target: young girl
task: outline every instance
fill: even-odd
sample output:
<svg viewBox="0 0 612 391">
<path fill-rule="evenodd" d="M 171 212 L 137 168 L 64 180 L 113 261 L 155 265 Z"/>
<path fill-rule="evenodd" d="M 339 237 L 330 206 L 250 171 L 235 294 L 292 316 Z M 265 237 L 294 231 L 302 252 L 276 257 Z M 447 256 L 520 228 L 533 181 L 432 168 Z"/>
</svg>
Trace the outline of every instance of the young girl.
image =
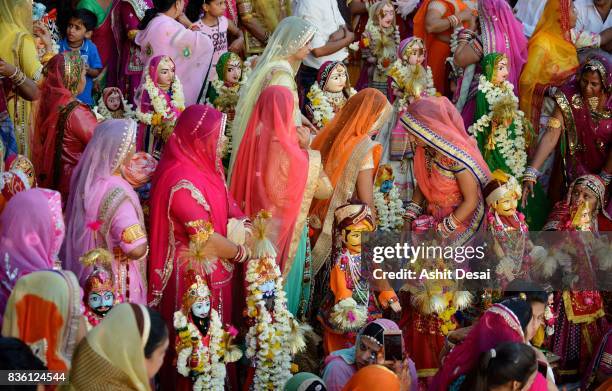
<svg viewBox="0 0 612 391">
<path fill-rule="evenodd" d="M 225 0 L 190 0 L 185 13 L 189 20 L 194 23 L 187 27 L 193 30 L 198 31 L 210 37 L 214 45 L 214 50 L 212 63 L 208 77 L 208 81 L 217 80 L 217 73 L 215 68 L 220 56 L 227 51 L 240 52 L 243 48 L 244 41 L 242 32 L 233 21 L 224 16 L 227 8 Z M 231 35 L 237 37 L 228 48 L 228 30 Z"/>
</svg>

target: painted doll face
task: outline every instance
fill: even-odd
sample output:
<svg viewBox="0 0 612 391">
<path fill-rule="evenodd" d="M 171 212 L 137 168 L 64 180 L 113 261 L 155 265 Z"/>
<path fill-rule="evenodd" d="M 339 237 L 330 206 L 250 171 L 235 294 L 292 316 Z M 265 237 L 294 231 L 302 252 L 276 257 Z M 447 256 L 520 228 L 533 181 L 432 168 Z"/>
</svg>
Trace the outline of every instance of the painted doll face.
<svg viewBox="0 0 612 391">
<path fill-rule="evenodd" d="M 508 79 L 509 72 L 508 67 L 508 62 L 507 58 L 503 57 L 500 61 L 498 61 L 495 67 L 493 79 L 493 84 L 499 85 Z"/>
<path fill-rule="evenodd" d="M 382 7 L 382 8 L 380 12 L 379 22 L 380 26 L 384 28 L 388 28 L 392 26 L 395 16 L 393 6 L 387 4 Z"/>
<path fill-rule="evenodd" d="M 240 62 L 236 61 L 233 61 L 228 64 L 226 72 L 224 76 L 224 80 L 229 84 L 236 84 L 240 81 L 242 74 L 242 68 Z"/>
<path fill-rule="evenodd" d="M 419 43 L 414 45 L 410 51 L 408 58 L 408 61 L 410 65 L 421 65 L 424 63 L 425 59 L 425 52 L 423 46 Z"/>
<path fill-rule="evenodd" d="M 175 67 L 173 63 L 168 59 L 163 59 L 159 64 L 157 70 L 158 81 L 158 85 L 162 88 L 166 89 L 170 87 L 174 81 L 175 75 Z"/>
<path fill-rule="evenodd" d="M 107 312 L 111 310 L 114 304 L 114 293 L 111 291 L 104 291 L 100 292 L 93 292 L 89 293 L 87 300 L 88 300 L 88 305 L 93 312 L 100 316 L 105 316 Z"/>
<path fill-rule="evenodd" d="M 121 95 L 117 92 L 113 92 L 108 98 L 106 102 L 106 105 L 109 111 L 113 112 L 118 110 L 121 106 Z"/>
<path fill-rule="evenodd" d="M 209 316 L 210 311 L 211 307 L 210 300 L 206 299 L 207 300 L 201 300 L 197 301 L 191 306 L 191 310 L 194 316 L 198 317 L 199 318 L 205 318 Z"/>
<path fill-rule="evenodd" d="M 591 222 L 598 204 L 598 201 L 596 195 L 586 187 L 581 185 L 576 185 L 572 192 L 570 204 L 570 216 L 572 217 L 572 221 L 575 222 L 574 226 L 588 226 Z"/>
<path fill-rule="evenodd" d="M 362 235 L 363 232 L 369 232 L 373 230 L 372 225 L 368 222 L 364 220 L 356 224 L 349 226 L 343 230 L 343 242 L 345 246 L 352 254 L 356 254 L 361 253 Z"/>
<path fill-rule="evenodd" d="M 345 88 L 347 80 L 347 70 L 343 65 L 338 65 L 333 69 L 325 86 L 325 90 L 335 93 L 341 91 Z"/>
<path fill-rule="evenodd" d="M 495 209 L 499 216 L 511 216 L 515 215 L 517 210 L 518 198 L 515 192 L 509 191 L 500 199 L 496 201 L 492 204 L 493 208 Z"/>
</svg>

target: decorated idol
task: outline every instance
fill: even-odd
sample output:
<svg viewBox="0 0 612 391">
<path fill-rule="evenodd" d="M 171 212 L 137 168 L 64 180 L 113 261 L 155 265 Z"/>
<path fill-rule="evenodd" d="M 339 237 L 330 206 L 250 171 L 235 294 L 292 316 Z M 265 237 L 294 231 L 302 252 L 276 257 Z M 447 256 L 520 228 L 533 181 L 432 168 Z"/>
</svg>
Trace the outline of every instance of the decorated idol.
<svg viewBox="0 0 612 391">
<path fill-rule="evenodd" d="M 9 200 L 16 194 L 34 187 L 36 187 L 36 179 L 33 164 L 25 156 L 19 155 L 12 155 L 7 161 L 7 171 L 1 172 L 0 175 L 0 213 L 3 210 Z M 3 150 L 3 145 L 0 146 Z M 3 162 L 1 165 L 4 166 Z"/>
<path fill-rule="evenodd" d="M 361 75 L 357 85 L 357 89 L 368 87 L 376 88 L 389 97 L 387 85 L 388 78 L 387 73 L 396 59 L 396 52 L 400 42 L 399 30 L 396 25 L 396 20 L 394 7 L 390 0 L 381 0 L 369 7 L 369 19 L 367 23 L 359 45 L 362 50 L 362 56 L 365 60 Z M 357 49 L 353 44 L 350 48 Z"/>
<path fill-rule="evenodd" d="M 98 325 L 115 304 L 121 303 L 121 299 L 117 293 L 113 281 L 112 274 L 109 272 L 112 260 L 112 255 L 105 249 L 99 248 L 90 251 L 81 257 L 80 261 L 86 267 L 93 267 L 92 271 L 87 278 L 84 285 L 85 313 L 88 329 L 90 329 Z"/>
<path fill-rule="evenodd" d="M 247 378 L 249 389 L 270 391 L 283 389 L 284 385 L 291 377 L 290 370 L 294 354 L 303 349 L 305 345 L 302 328 L 287 308 L 286 296 L 283 287 L 282 275 L 276 261 L 276 252 L 271 242 L 266 238 L 267 222 L 270 216 L 267 212 L 261 211 L 253 222 L 255 237 L 254 258 L 248 262 L 246 274 L 247 292 L 247 305 L 246 314 L 249 327 L 246 337 L 246 356 L 250 361 L 250 366 Z"/>
<path fill-rule="evenodd" d="M 366 204 L 354 203 L 348 203 L 335 210 L 334 229 L 333 264 L 330 276 L 330 292 L 323 303 L 318 317 L 324 328 L 323 343 L 326 354 L 348 347 L 355 343 L 356 334 L 365 323 L 380 317 L 382 313 L 382 309 L 391 306 L 396 313 L 401 309 L 396 295 L 393 290 L 383 290 L 377 297 L 373 293 L 361 259 L 362 241 L 362 233 L 374 231 L 375 227 L 374 217 L 370 209 Z"/>
<path fill-rule="evenodd" d="M 116 87 L 106 87 L 103 91 L 97 106 L 93 109 L 99 119 L 125 119 L 129 118 L 134 119 L 135 115 L 131 106 L 124 97 L 120 89 Z"/>
<path fill-rule="evenodd" d="M 185 108 L 185 102 L 181 83 L 175 73 L 176 69 L 174 61 L 168 56 L 156 56 L 151 59 L 147 68 L 144 73 L 141 88 L 136 97 L 137 107 L 136 116 L 143 125 L 139 132 L 139 148 L 159 159 L 164 145 L 172 133 L 178 117 Z"/>
<path fill-rule="evenodd" d="M 391 79 L 391 83 L 394 99 L 398 100 L 400 110 L 417 97 L 428 96 L 432 96 L 436 94 L 432 75 L 431 68 L 425 64 L 425 60 L 426 56 L 424 43 L 421 38 L 411 37 L 401 41 L 398 47 L 397 54 L 397 59 L 389 69 L 388 74 Z"/>
<path fill-rule="evenodd" d="M 243 352 L 232 342 L 237 332 L 232 326 L 224 328 L 219 313 L 211 305 L 210 291 L 205 281 L 202 277 L 191 270 L 186 276 L 191 282 L 183 296 L 182 308 L 174 313 L 174 325 L 177 336 L 175 346 L 177 357 L 176 367 L 179 373 L 193 382 L 193 390 L 223 390 L 225 385 L 226 369 L 225 364 L 237 361 L 241 358 Z"/>
<path fill-rule="evenodd" d="M 321 66 L 317 75 L 316 83 L 313 84 L 307 95 L 308 101 L 306 108 L 306 114 L 309 120 L 319 129 L 325 126 L 345 104 L 350 97 L 357 92 L 350 86 L 349 75 L 346 65 L 340 61 L 327 61 Z"/>
</svg>

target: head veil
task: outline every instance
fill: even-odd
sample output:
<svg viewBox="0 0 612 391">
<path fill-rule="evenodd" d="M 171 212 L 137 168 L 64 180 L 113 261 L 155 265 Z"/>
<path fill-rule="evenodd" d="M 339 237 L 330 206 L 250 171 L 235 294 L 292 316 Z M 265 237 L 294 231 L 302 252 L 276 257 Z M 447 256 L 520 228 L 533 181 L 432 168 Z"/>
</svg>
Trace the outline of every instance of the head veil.
<svg viewBox="0 0 612 391">
<path fill-rule="evenodd" d="M 374 165 L 376 170 L 382 154 L 382 145 L 371 140 L 371 133 L 381 127 L 392 113 L 392 107 L 384 95 L 378 90 L 371 88 L 366 88 L 350 98 L 345 105 L 336 115 L 331 122 L 326 125 L 312 142 L 311 147 L 320 151 L 325 172 L 329 176 L 334 192 L 331 198 L 326 200 L 314 200 L 310 210 L 311 217 L 317 221 L 313 225 L 320 225 L 321 230 L 314 246 L 312 254 L 315 273 L 322 267 L 331 250 L 333 217 L 335 209 L 348 201 L 353 193 L 361 164 L 369 152 L 373 152 Z"/>
<path fill-rule="evenodd" d="M 148 309 L 142 305 L 124 303 L 116 306 L 111 310 L 99 325 L 95 327 L 79 345 L 75 353 L 70 379 L 72 385 L 77 389 L 121 389 L 126 389 L 142 391 L 149 391 L 150 389 L 145 362 L 144 350 L 151 330 L 151 322 Z"/>
<path fill-rule="evenodd" d="M 276 67 L 285 67 L 294 76 L 298 68 L 292 68 L 286 59 L 308 43 L 314 35 L 316 28 L 310 22 L 295 16 L 290 16 L 281 21 L 270 38 L 262 55 L 257 59 L 257 63 L 245 85 L 241 89 L 232 130 L 232 153 L 229 168 L 230 178 L 240 145 L 253 109 L 261 92 L 268 85 L 271 70 Z M 300 63 L 292 65 L 299 67 Z"/>
<path fill-rule="evenodd" d="M 278 263 L 283 272 L 285 263 L 293 261 L 288 255 L 294 232 L 294 228 L 300 209 L 309 172 L 308 155 L 299 145 L 295 125 L 293 120 L 294 98 L 292 92 L 285 86 L 270 86 L 263 90 L 253 111 L 240 147 L 230 188 L 232 195 L 246 215 L 253 216 L 262 209 L 271 212 L 273 225 L 272 232 L 273 240 L 279 251 Z"/>
<path fill-rule="evenodd" d="M 116 187 L 120 186 L 129 192 L 130 187 L 124 179 L 113 175 L 119 170 L 129 153 L 134 149 L 138 124 L 132 120 L 111 119 L 103 122 L 97 126 L 94 133 L 73 173 L 71 181 L 71 189 L 66 207 L 67 237 L 63 250 L 63 257 L 65 268 L 73 271 L 82 283 L 90 273 L 92 269 L 83 267 L 79 260 L 86 252 L 100 246 L 112 251 L 112 245 L 109 222 L 101 220 L 102 226 L 95 229 L 93 223 L 99 220 L 100 205 L 110 187 L 108 183 L 124 182 L 124 187 L 119 183 Z M 139 206 L 138 199 L 132 200 Z"/>
<path fill-rule="evenodd" d="M 549 86 L 560 86 L 567 79 L 573 75 L 579 65 L 576 48 L 571 41 L 569 15 L 572 4 L 571 0 L 548 0 L 536 29 L 529 42 L 528 60 L 520 77 L 520 108 L 525 114 L 527 119 L 531 121 L 535 131 L 538 132 L 540 124 L 540 114 L 545 92 Z"/>
</svg>

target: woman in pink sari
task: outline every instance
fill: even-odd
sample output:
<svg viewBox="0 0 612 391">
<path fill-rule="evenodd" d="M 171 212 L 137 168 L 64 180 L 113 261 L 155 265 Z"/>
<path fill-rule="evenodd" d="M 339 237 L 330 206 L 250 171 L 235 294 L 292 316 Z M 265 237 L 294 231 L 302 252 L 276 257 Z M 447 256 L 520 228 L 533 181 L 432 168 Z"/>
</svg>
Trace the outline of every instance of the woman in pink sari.
<svg viewBox="0 0 612 391">
<path fill-rule="evenodd" d="M 113 10 L 118 3 L 117 0 L 79 0 L 77 7 L 79 9 L 86 9 L 92 12 L 96 15 L 98 23 L 94 31 L 91 39 L 96 46 L 103 64 L 106 77 L 106 86 L 117 86 L 117 63 L 119 55 L 119 49 L 114 40 L 112 28 L 112 18 Z M 104 80 L 104 75 L 100 79 Z"/>
<path fill-rule="evenodd" d="M 104 248 L 114 254 L 112 269 L 115 291 L 127 302 L 146 304 L 146 256 L 148 248 L 142 210 L 137 195 L 129 184 L 121 175 L 124 164 L 130 161 L 135 149 L 136 123 L 131 120 L 107 120 L 97 127 L 93 138 L 86 148 L 82 159 L 76 168 L 71 183 L 71 190 L 66 209 L 67 239 L 62 252 L 65 268 L 75 272 L 82 285 L 91 272 L 91 268 L 85 267 L 79 262 L 79 258 L 94 248 Z"/>
<path fill-rule="evenodd" d="M 112 28 L 115 40 L 115 43 L 120 50 L 117 71 L 117 85 L 121 90 L 129 103 L 134 104 L 134 94 L 140 83 L 144 65 L 141 59 L 141 51 L 139 46 L 135 42 L 135 38 L 138 32 L 138 25 L 144 17 L 146 10 L 152 8 L 153 4 L 152 0 L 119 0 L 117 5 L 112 12 Z"/>
<path fill-rule="evenodd" d="M 504 342 L 510 342 L 527 343 L 535 334 L 540 323 L 533 317 L 531 305 L 525 299 L 514 297 L 494 305 L 486 311 L 462 342 L 454 348 L 445 358 L 442 366 L 433 379 L 430 389 L 436 391 L 457 390 L 464 381 L 469 373 L 477 369 L 479 358 L 482 353 L 486 352 Z M 538 374 L 529 391 L 547 391 L 547 381 L 542 374 Z M 537 359 L 546 365 L 542 355 Z"/>
<path fill-rule="evenodd" d="M 49 270 L 60 266 L 58 255 L 64 236 L 65 231 L 61 205 L 61 197 L 58 192 L 50 190 L 37 188 L 16 194 L 8 203 L 6 209 L 0 216 L 0 273 L 1 277 L 0 290 L 0 324 L 2 323 L 2 319 L 8 298 L 17 280 L 21 277 L 32 272 L 40 270 Z M 37 211 L 34 213 L 30 212 L 25 219 L 24 214 L 28 211 Z"/>
<path fill-rule="evenodd" d="M 210 71 L 214 47 L 212 40 L 207 35 L 188 29 L 176 20 L 183 14 L 184 0 L 153 0 L 154 8 L 147 10 L 139 27 L 140 31 L 135 38 L 135 42 L 141 49 L 141 59 L 143 64 L 147 64 L 151 58 L 162 55 L 170 56 L 176 64 L 176 74 L 180 80 L 184 82 L 183 89 L 186 107 L 199 102 L 205 98 L 207 78 Z"/>
<path fill-rule="evenodd" d="M 226 116 L 208 105 L 193 105 L 186 109 L 179 118 L 175 129 L 164 149 L 164 153 L 152 181 L 151 200 L 151 252 L 148 270 L 149 284 L 149 305 L 157 307 L 169 324 L 170 340 L 174 341 L 173 313 L 180 308 L 183 295 L 188 286 L 187 273 L 193 269 L 206 280 L 211 292 L 211 306 L 218 311 L 224 324 L 230 323 L 232 316 L 232 283 L 235 264 L 244 262 L 248 257 L 248 249 L 227 239 L 229 218 L 243 219 L 243 214 L 228 193 L 221 159 L 225 141 L 224 132 Z M 184 382 L 190 384 L 188 379 L 178 375 L 172 363 L 176 356 L 175 351 L 169 351 L 162 369 L 162 389 L 175 389 L 177 384 Z M 195 245 L 204 246 L 205 260 L 190 251 Z"/>
</svg>

